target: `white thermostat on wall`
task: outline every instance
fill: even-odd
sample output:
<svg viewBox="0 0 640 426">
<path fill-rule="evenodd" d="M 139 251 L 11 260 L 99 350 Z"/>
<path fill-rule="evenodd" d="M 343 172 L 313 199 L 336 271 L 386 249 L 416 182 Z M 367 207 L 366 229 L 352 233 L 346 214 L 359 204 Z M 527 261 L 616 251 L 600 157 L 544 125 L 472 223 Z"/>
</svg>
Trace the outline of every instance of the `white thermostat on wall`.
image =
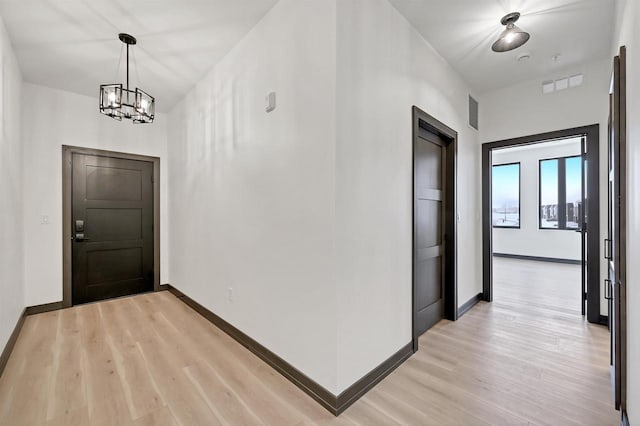
<svg viewBox="0 0 640 426">
<path fill-rule="evenodd" d="M 266 100 L 266 112 L 270 112 L 276 109 L 276 94 L 275 92 L 271 92 L 267 95 Z"/>
</svg>

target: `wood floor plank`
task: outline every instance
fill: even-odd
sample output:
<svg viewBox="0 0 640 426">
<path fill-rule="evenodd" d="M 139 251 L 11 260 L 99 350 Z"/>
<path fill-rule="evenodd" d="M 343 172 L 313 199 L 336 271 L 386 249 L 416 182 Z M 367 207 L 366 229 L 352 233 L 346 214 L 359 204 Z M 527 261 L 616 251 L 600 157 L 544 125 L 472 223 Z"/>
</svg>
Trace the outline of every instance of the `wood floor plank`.
<svg viewBox="0 0 640 426">
<path fill-rule="evenodd" d="M 258 425 L 263 423 L 253 411 L 250 406 L 241 400 L 231 387 L 226 384 L 218 375 L 214 370 L 209 367 L 193 366 L 185 367 L 186 374 L 199 392 L 202 397 L 207 403 L 211 410 L 216 412 L 225 424 L 229 424 Z"/>
<path fill-rule="evenodd" d="M 82 413 L 86 412 L 88 407 L 87 394 L 87 384 L 85 380 L 85 373 L 82 368 L 82 344 L 80 334 L 80 324 L 77 310 L 64 310 L 59 312 L 57 326 L 55 347 L 52 370 L 52 379 L 49 384 L 47 412 L 47 420 L 58 418 L 69 412 L 77 412 Z"/>
<path fill-rule="evenodd" d="M 151 375 L 140 350 L 130 332 L 131 327 L 134 323 L 127 313 L 127 310 L 118 308 L 125 305 L 111 302 L 101 305 L 101 317 L 105 323 L 108 335 L 107 342 L 124 389 L 124 395 L 132 415 L 132 419 L 135 420 L 148 414 L 159 410 L 166 405 Z"/>
<path fill-rule="evenodd" d="M 156 411 L 151 412 L 136 420 L 134 423 L 135 426 L 173 426 L 178 425 L 175 418 L 171 412 L 168 406 L 165 406 L 160 409 Z"/>
</svg>

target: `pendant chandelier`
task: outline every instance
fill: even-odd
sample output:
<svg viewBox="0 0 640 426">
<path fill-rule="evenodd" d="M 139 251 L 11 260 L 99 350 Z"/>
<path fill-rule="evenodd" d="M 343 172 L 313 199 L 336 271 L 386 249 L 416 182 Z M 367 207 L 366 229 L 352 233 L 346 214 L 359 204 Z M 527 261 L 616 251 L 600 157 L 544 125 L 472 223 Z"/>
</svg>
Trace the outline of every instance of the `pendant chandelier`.
<svg viewBox="0 0 640 426">
<path fill-rule="evenodd" d="M 132 91 L 129 87 L 129 47 L 137 43 L 136 38 L 128 34 L 122 33 L 118 37 L 126 46 L 126 88 L 121 84 L 108 84 L 100 86 L 99 103 L 99 108 L 101 113 L 119 121 L 124 118 L 130 120 L 134 123 L 153 123 L 155 115 L 155 99 L 149 94 L 138 88 Z"/>
</svg>

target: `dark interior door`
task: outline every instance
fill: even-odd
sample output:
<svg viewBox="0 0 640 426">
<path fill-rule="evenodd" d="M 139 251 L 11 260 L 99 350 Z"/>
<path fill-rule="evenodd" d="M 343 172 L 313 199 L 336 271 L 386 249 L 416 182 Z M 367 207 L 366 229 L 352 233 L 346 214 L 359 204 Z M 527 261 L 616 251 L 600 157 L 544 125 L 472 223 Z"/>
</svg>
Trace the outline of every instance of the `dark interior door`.
<svg viewBox="0 0 640 426">
<path fill-rule="evenodd" d="M 139 161 L 73 153 L 72 161 L 72 304 L 78 304 L 149 291 L 153 290 L 153 261 L 154 257 L 153 224 L 153 166 L 151 162 Z"/>
<path fill-rule="evenodd" d="M 444 255 L 445 251 L 443 226 L 445 191 L 445 169 L 446 141 L 434 133 L 422 131 L 414 150 L 414 286 L 415 290 L 414 303 L 416 321 L 415 326 L 418 337 L 444 317 Z"/>
<path fill-rule="evenodd" d="M 626 250 L 626 93 L 626 49 L 622 46 L 619 56 L 614 57 L 613 79 L 612 92 L 610 97 L 609 137 L 608 144 L 609 158 L 608 237 L 605 241 L 605 256 L 608 266 L 608 277 L 605 283 L 605 296 L 609 302 L 609 323 L 611 334 L 611 375 L 616 409 L 626 409 Z"/>
</svg>

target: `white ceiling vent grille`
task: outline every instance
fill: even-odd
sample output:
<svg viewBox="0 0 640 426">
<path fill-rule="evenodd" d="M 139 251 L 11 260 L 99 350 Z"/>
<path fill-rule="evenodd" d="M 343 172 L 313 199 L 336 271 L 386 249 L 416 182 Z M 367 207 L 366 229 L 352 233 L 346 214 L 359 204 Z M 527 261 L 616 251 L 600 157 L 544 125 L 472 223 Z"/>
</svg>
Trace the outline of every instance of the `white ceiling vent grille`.
<svg viewBox="0 0 640 426">
<path fill-rule="evenodd" d="M 471 95 L 468 96 L 469 112 L 469 125 L 476 130 L 479 130 L 478 116 L 479 112 L 479 106 L 478 101 L 474 99 Z"/>
<path fill-rule="evenodd" d="M 542 82 L 542 94 L 548 94 L 559 91 L 570 89 L 581 86 L 583 84 L 584 78 L 583 74 L 578 74 L 567 77 L 562 77 L 555 80 L 550 80 Z"/>
</svg>

